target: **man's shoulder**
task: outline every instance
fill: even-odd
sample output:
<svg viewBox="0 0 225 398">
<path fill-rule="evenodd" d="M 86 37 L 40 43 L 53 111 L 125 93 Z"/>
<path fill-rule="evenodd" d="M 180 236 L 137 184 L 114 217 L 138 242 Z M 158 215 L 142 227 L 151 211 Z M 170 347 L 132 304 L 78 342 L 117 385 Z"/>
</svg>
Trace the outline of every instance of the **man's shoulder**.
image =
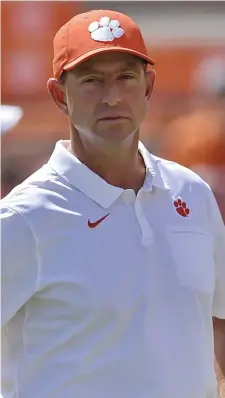
<svg viewBox="0 0 225 398">
<path fill-rule="evenodd" d="M 31 212 L 35 212 L 39 213 L 44 210 L 48 207 L 48 203 L 61 194 L 64 185 L 61 177 L 53 170 L 46 164 L 30 176 L 20 184 L 13 188 L 11 192 L 5 197 L 1 201 L 1 206 L 8 207 L 24 216 L 28 215 Z"/>
<path fill-rule="evenodd" d="M 207 182 L 202 179 L 199 175 L 192 170 L 180 164 L 173 161 L 158 157 L 154 155 L 151 155 L 154 159 L 159 168 L 163 178 L 165 178 L 169 186 L 172 188 L 178 184 L 187 185 L 193 185 L 201 187 L 206 191 L 210 191 L 211 189 Z"/>
</svg>

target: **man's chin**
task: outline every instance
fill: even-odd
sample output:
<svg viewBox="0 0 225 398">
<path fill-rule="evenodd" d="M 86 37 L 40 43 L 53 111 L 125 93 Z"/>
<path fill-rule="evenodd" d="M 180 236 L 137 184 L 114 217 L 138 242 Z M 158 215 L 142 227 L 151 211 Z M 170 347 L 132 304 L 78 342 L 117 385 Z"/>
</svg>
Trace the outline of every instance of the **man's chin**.
<svg viewBox="0 0 225 398">
<path fill-rule="evenodd" d="M 133 134 L 133 129 L 121 128 L 119 127 L 121 126 L 116 126 L 116 128 L 109 128 L 99 132 L 98 135 L 99 136 L 106 140 L 115 141 L 120 141 L 125 139 Z"/>
<path fill-rule="evenodd" d="M 130 120 L 125 118 L 121 118 L 121 119 L 108 120 L 104 120 L 103 122 L 98 123 L 96 131 L 97 135 L 106 138 L 114 140 L 117 139 L 121 139 L 125 138 L 130 135 L 132 135 L 135 129 Z"/>
</svg>

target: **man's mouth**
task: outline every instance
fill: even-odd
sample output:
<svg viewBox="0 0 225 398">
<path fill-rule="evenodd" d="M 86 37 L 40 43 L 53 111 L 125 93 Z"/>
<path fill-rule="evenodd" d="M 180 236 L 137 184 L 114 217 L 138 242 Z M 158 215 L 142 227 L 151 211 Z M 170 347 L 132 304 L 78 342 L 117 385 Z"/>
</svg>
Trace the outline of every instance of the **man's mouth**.
<svg viewBox="0 0 225 398">
<path fill-rule="evenodd" d="M 123 119 L 127 119 L 127 117 L 121 116 L 106 116 L 108 117 L 100 118 L 99 121 L 111 121 Z"/>
</svg>

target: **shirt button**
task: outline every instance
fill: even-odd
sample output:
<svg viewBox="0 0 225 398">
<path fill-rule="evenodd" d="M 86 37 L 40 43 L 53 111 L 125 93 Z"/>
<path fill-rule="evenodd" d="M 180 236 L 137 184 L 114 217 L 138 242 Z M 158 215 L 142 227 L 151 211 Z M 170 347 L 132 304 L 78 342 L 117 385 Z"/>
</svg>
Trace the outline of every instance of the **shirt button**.
<svg viewBox="0 0 225 398">
<path fill-rule="evenodd" d="M 126 204 L 134 203 L 134 202 L 136 198 L 136 196 L 134 190 L 130 189 L 128 189 L 124 191 L 123 195 L 123 199 Z"/>
</svg>

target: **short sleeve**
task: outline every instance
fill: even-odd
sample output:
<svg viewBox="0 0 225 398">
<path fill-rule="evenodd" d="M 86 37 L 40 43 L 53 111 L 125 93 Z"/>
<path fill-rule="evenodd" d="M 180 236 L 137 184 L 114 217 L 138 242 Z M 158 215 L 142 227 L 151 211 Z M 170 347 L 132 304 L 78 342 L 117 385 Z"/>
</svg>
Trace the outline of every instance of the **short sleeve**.
<svg viewBox="0 0 225 398">
<path fill-rule="evenodd" d="M 34 237 L 30 228 L 27 222 L 23 216 L 11 208 L 3 204 L 1 207 L 1 283 L 2 290 L 1 295 L 1 306 L 2 304 L 1 315 L 2 325 L 5 325 L 17 312 L 34 294 L 36 290 L 38 275 L 38 264 Z"/>
<path fill-rule="evenodd" d="M 213 316 L 218 318 L 225 319 L 225 226 L 218 206 L 215 198 L 212 192 L 210 191 L 211 214 L 212 218 L 212 225 L 214 237 L 214 250 L 215 272 L 216 279 L 215 283 L 215 287 L 213 305 Z"/>
</svg>

